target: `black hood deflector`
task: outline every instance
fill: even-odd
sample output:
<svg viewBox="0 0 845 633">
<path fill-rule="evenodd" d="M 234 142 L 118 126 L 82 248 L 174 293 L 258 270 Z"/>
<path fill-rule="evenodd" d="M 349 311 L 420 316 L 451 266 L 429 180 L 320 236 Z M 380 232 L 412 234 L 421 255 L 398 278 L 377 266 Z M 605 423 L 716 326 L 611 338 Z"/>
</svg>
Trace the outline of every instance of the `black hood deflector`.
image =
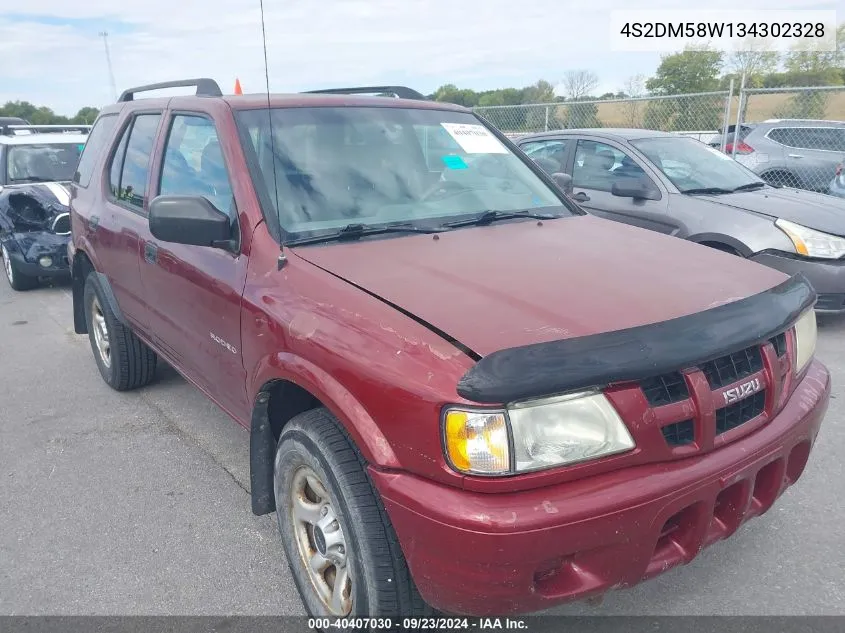
<svg viewBox="0 0 845 633">
<path fill-rule="evenodd" d="M 815 304 L 817 295 L 803 275 L 798 274 L 777 286 L 749 297 L 686 316 L 652 324 L 598 334 L 500 350 L 482 358 L 458 383 L 457 392 L 462 398 L 484 404 L 500 404 L 548 396 L 625 381 L 635 381 L 704 363 L 764 341 L 786 330 L 807 309 Z"/>
</svg>

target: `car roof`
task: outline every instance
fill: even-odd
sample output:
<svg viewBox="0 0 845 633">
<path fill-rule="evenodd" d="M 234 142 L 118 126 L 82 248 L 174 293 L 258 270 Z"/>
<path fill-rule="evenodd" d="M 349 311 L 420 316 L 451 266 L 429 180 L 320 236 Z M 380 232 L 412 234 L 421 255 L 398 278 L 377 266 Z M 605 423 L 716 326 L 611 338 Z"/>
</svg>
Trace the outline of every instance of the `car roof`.
<svg viewBox="0 0 845 633">
<path fill-rule="evenodd" d="M 786 125 L 798 127 L 816 127 L 820 126 L 829 127 L 837 127 L 845 125 L 845 121 L 825 120 L 803 119 L 769 119 L 760 122 L 756 122 L 752 125 L 767 125 L 771 126 L 776 125 Z"/>
<path fill-rule="evenodd" d="M 267 108 L 269 102 L 270 108 L 303 107 L 379 107 L 440 110 L 463 112 L 473 112 L 468 108 L 454 104 L 425 100 L 395 98 L 379 96 L 315 93 L 270 94 L 269 99 L 266 93 L 240 95 L 226 95 L 221 97 L 188 95 L 182 96 L 143 98 L 109 105 L 100 110 L 102 115 L 118 112 L 127 106 L 133 109 L 165 108 L 171 100 L 176 100 L 181 105 L 194 101 L 201 101 L 211 99 L 220 99 L 227 103 L 233 110 L 250 110 Z"/>
<path fill-rule="evenodd" d="M 32 134 L 0 135 L 0 144 L 9 145 L 61 144 L 66 143 L 71 144 L 81 144 L 86 142 L 87 138 L 87 134 L 71 133 L 34 133 Z"/>
<path fill-rule="evenodd" d="M 461 111 L 471 111 L 463 106 L 441 102 L 363 95 L 330 94 L 320 93 L 296 93 L 294 94 L 271 94 L 269 99 L 270 107 L 315 107 L 338 106 L 383 107 Z M 234 109 L 259 109 L 268 105 L 268 98 L 266 94 L 251 94 L 247 95 L 226 96 L 222 98 Z"/>
<path fill-rule="evenodd" d="M 616 140 L 628 141 L 646 138 L 671 137 L 684 136 L 676 133 L 654 130 L 632 128 L 582 128 L 578 129 L 563 129 L 523 135 L 519 137 L 519 141 L 536 138 L 545 138 L 562 134 L 573 135 L 586 135 L 606 138 Z"/>
</svg>

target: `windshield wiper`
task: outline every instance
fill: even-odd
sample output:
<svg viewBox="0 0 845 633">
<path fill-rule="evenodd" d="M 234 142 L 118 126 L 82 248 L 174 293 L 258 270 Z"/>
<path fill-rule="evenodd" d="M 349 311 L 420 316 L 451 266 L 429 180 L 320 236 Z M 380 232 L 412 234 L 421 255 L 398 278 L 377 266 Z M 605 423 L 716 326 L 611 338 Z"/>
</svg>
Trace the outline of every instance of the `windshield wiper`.
<svg viewBox="0 0 845 633">
<path fill-rule="evenodd" d="M 391 233 L 415 233 L 430 234 L 444 232 L 446 228 L 424 228 L 405 223 L 380 226 L 375 226 L 364 224 L 350 224 L 335 232 L 327 234 L 293 240 L 284 245 L 289 246 L 295 246 L 336 241 L 356 240 L 367 236 Z"/>
<path fill-rule="evenodd" d="M 751 190 L 755 190 L 766 186 L 766 182 L 759 181 L 757 182 L 753 182 L 742 185 L 733 189 L 734 192 Z"/>
<path fill-rule="evenodd" d="M 733 193 L 735 190 L 716 187 L 706 187 L 702 188 L 693 188 L 680 191 L 683 194 L 710 194 L 712 195 Z"/>
<path fill-rule="evenodd" d="M 451 228 L 470 226 L 483 226 L 488 225 L 495 221 L 502 220 L 520 218 L 528 218 L 545 220 L 548 219 L 556 219 L 563 216 L 536 213 L 531 211 L 519 211 L 508 212 L 500 211 L 485 211 L 481 215 L 465 220 L 460 220 L 444 223 L 443 226 Z"/>
</svg>

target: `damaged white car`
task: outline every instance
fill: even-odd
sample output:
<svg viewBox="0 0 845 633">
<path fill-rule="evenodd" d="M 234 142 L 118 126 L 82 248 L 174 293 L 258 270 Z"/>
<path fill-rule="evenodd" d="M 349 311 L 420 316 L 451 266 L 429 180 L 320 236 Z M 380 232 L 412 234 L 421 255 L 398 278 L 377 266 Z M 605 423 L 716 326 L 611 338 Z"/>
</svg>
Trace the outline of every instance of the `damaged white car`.
<svg viewBox="0 0 845 633">
<path fill-rule="evenodd" d="M 41 278 L 70 276 L 66 248 L 70 237 L 69 198 L 68 185 L 73 178 L 91 126 L 0 125 L 0 251 L 6 278 L 13 289 L 21 291 L 37 287 Z"/>
</svg>

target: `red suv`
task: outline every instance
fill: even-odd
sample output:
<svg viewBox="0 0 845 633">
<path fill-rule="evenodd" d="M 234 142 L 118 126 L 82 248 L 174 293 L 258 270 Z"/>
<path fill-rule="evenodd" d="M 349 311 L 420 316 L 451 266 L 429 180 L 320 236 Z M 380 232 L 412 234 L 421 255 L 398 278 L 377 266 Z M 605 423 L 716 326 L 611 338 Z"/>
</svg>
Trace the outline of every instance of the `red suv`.
<svg viewBox="0 0 845 633">
<path fill-rule="evenodd" d="M 311 615 L 504 614 L 526 612 L 628 586 L 692 560 L 703 547 L 733 534 L 747 519 L 765 513 L 803 471 L 829 402 L 829 371 L 816 359 L 815 294 L 806 281 L 703 246 L 587 215 L 499 131 L 465 108 L 433 102 L 406 88 L 373 88 L 288 95 L 224 96 L 215 82 L 203 78 L 131 89 L 99 114 L 72 186 L 72 264 L 75 331 L 87 334 L 104 381 L 119 391 L 150 383 L 160 357 L 249 430 L 252 510 L 259 515 L 276 511 L 284 548 L 304 604 Z M 138 92 L 171 86 L 195 86 L 196 96 L 135 100 Z"/>
</svg>

